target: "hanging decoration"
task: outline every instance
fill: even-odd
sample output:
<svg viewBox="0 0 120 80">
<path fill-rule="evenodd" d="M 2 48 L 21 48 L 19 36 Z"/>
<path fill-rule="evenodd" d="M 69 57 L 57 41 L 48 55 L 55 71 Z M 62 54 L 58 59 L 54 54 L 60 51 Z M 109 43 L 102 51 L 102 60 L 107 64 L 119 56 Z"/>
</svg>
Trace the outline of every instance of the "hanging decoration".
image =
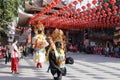
<svg viewBox="0 0 120 80">
<path fill-rule="evenodd" d="M 71 3 L 65 6 L 51 15 L 43 19 L 39 20 L 41 22 L 46 26 L 56 28 L 62 28 L 67 29 L 71 28 L 75 29 L 92 28 L 110 27 L 120 26 L 119 19 L 120 21 L 120 16 L 118 16 L 120 13 L 119 5 L 116 5 L 116 0 L 110 0 L 107 2 L 103 2 L 103 0 L 92 0 L 92 3 L 88 2 L 87 4 L 82 6 L 77 9 L 73 9 L 73 7 L 75 7 L 78 3 L 82 3 L 83 0 L 76 0 Z M 41 14 L 43 14 L 49 10 L 57 4 L 60 0 L 55 0 L 55 1 L 45 8 L 42 13 L 37 16 L 37 17 L 32 19 L 34 23 L 38 18 L 39 17 L 43 15 Z M 94 7 L 92 9 L 91 6 L 93 3 Z M 97 5 L 95 4 L 100 3 Z"/>
</svg>

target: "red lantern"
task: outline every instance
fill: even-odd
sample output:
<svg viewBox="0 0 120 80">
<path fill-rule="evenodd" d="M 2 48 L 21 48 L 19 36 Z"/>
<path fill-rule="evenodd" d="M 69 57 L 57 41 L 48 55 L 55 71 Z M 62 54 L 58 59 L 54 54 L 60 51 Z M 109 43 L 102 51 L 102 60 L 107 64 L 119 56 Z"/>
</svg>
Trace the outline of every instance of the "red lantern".
<svg viewBox="0 0 120 80">
<path fill-rule="evenodd" d="M 96 7 L 100 10 L 102 9 L 102 6 L 100 6 Z"/>
<path fill-rule="evenodd" d="M 105 17 L 108 15 L 106 14 L 102 15 Z"/>
<path fill-rule="evenodd" d="M 56 3 L 61 0 L 55 0 Z"/>
<path fill-rule="evenodd" d="M 89 3 L 87 3 L 87 7 L 90 8 L 91 6 L 91 4 Z"/>
<path fill-rule="evenodd" d="M 100 12 L 97 12 L 97 15 L 100 15 Z"/>
<path fill-rule="evenodd" d="M 110 0 L 110 4 L 114 5 L 116 2 L 116 0 Z"/>
<path fill-rule="evenodd" d="M 69 4 L 68 7 L 71 8 L 74 6 L 71 4 Z"/>
<path fill-rule="evenodd" d="M 74 1 L 73 4 L 76 5 L 79 3 L 76 1 Z"/>
<path fill-rule="evenodd" d="M 90 10 L 87 11 L 88 15 L 89 14 L 93 12 Z"/>
<path fill-rule="evenodd" d="M 101 12 L 104 16 L 105 12 L 103 9 Z"/>
<path fill-rule="evenodd" d="M 68 7 L 66 6 L 63 8 L 66 10 L 68 10 Z"/>
<path fill-rule="evenodd" d="M 80 12 L 81 10 L 82 9 L 78 8 L 77 11 Z"/>
<path fill-rule="evenodd" d="M 84 6 L 82 6 L 82 9 L 85 10 L 87 8 Z"/>
<path fill-rule="evenodd" d="M 96 0 L 93 0 L 92 3 L 93 4 L 95 5 L 97 2 Z"/>
<path fill-rule="evenodd" d="M 106 9 L 108 7 L 108 3 L 104 3 L 103 7 L 104 6 Z"/>
<path fill-rule="evenodd" d="M 110 12 L 109 12 L 107 13 L 109 17 L 112 13 Z"/>
<path fill-rule="evenodd" d="M 107 8 L 107 12 L 110 12 L 112 10 L 109 8 Z"/>
<path fill-rule="evenodd" d="M 102 0 L 98 0 L 102 3 L 104 1 Z"/>
<path fill-rule="evenodd" d="M 73 11 L 70 11 L 70 15 L 74 14 L 73 13 Z"/>
<path fill-rule="evenodd" d="M 115 10 L 119 7 L 116 6 L 113 6 L 112 9 Z"/>
<path fill-rule="evenodd" d="M 97 8 L 93 8 L 92 11 L 95 12 L 96 12 Z"/>
<path fill-rule="evenodd" d="M 57 3 L 53 2 L 51 4 L 52 6 L 56 4 Z"/>
<path fill-rule="evenodd" d="M 117 11 L 115 9 L 113 12 L 114 15 L 117 15 Z"/>
</svg>

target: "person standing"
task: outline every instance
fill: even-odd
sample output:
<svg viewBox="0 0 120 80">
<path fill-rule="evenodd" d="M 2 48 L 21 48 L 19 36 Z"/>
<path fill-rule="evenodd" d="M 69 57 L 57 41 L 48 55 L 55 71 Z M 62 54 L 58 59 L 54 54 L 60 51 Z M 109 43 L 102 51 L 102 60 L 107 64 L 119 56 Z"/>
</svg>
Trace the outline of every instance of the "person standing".
<svg viewBox="0 0 120 80">
<path fill-rule="evenodd" d="M 13 74 L 17 74 L 18 72 L 18 55 L 19 51 L 17 46 L 18 40 L 14 39 L 13 42 L 12 46 L 11 47 L 11 69 Z"/>
<path fill-rule="evenodd" d="M 10 55 L 9 50 L 9 46 L 7 44 L 6 48 L 5 57 L 5 63 L 6 65 L 8 61 L 9 63 L 10 58 L 9 60 L 9 53 Z"/>
</svg>

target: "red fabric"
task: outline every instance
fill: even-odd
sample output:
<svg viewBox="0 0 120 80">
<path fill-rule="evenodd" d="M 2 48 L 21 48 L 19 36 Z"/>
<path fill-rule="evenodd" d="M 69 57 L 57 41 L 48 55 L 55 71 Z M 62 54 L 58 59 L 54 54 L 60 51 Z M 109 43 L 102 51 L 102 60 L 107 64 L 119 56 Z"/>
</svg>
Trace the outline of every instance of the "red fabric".
<svg viewBox="0 0 120 80">
<path fill-rule="evenodd" d="M 3 58 L 3 55 L 1 50 L 0 53 L 0 59 Z"/>
<path fill-rule="evenodd" d="M 11 70 L 17 72 L 18 72 L 18 58 L 12 58 L 11 61 Z"/>
<path fill-rule="evenodd" d="M 116 56 L 115 55 L 114 52 L 111 52 L 110 55 L 112 57 Z"/>
<path fill-rule="evenodd" d="M 37 67 L 41 66 L 40 67 L 43 65 L 39 62 L 38 61 L 37 66 Z"/>
</svg>

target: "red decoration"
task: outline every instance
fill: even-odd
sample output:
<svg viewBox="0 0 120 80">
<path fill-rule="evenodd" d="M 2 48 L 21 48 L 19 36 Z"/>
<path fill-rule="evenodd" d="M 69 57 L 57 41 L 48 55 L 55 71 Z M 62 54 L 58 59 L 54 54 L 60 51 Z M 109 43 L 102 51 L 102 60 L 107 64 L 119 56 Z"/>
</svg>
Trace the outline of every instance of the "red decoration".
<svg viewBox="0 0 120 80">
<path fill-rule="evenodd" d="M 110 4 L 114 5 L 116 2 L 116 0 L 110 0 Z"/>
<path fill-rule="evenodd" d="M 106 9 L 108 7 L 108 3 L 104 3 L 103 7 L 104 6 Z"/>
<path fill-rule="evenodd" d="M 80 12 L 81 10 L 82 9 L 78 8 L 77 11 Z"/>
<path fill-rule="evenodd" d="M 92 10 L 94 11 L 92 12 L 96 12 L 97 8 L 93 8 Z"/>
<path fill-rule="evenodd" d="M 102 9 L 102 6 L 100 6 L 96 7 L 100 10 Z"/>
<path fill-rule="evenodd" d="M 92 3 L 93 4 L 95 5 L 97 2 L 96 0 L 93 0 Z"/>
<path fill-rule="evenodd" d="M 110 12 L 112 10 L 109 8 L 107 8 L 107 12 Z"/>
<path fill-rule="evenodd" d="M 91 6 L 91 4 L 89 3 L 87 3 L 87 7 L 90 8 Z"/>
<path fill-rule="evenodd" d="M 73 4 L 76 5 L 79 3 L 76 1 L 74 1 Z"/>
<path fill-rule="evenodd" d="M 109 12 L 107 13 L 109 17 L 112 13 L 110 12 Z"/>
<path fill-rule="evenodd" d="M 87 8 L 84 6 L 82 6 L 82 9 L 85 10 Z"/>
<path fill-rule="evenodd" d="M 93 11 L 90 10 L 88 10 L 87 13 L 89 14 Z"/>
<path fill-rule="evenodd" d="M 105 12 L 103 9 L 101 12 L 104 16 Z"/>
<path fill-rule="evenodd" d="M 55 2 L 61 1 L 59 0 L 55 0 Z"/>
<path fill-rule="evenodd" d="M 113 12 L 114 15 L 117 15 L 117 11 L 115 9 Z"/>
<path fill-rule="evenodd" d="M 115 10 L 119 7 L 116 6 L 113 6 L 112 9 Z"/>
<path fill-rule="evenodd" d="M 104 1 L 102 0 L 98 0 L 102 3 Z"/>
<path fill-rule="evenodd" d="M 71 4 L 69 4 L 68 7 L 71 8 L 74 6 Z"/>
</svg>

